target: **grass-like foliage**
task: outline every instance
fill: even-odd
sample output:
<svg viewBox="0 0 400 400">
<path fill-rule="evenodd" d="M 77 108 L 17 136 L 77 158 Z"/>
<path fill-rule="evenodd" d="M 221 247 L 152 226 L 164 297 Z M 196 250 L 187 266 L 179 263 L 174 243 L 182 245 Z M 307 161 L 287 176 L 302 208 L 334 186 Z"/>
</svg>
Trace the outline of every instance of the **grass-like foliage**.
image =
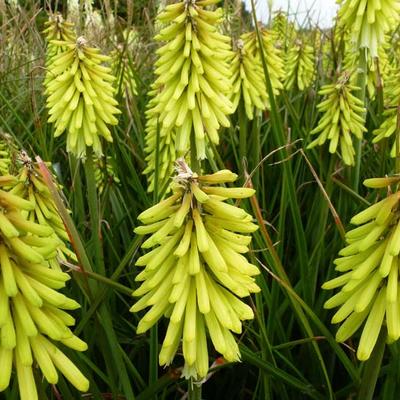
<svg viewBox="0 0 400 400">
<path fill-rule="evenodd" d="M 5 400 L 138 399 L 360 399 L 396 399 L 400 388 L 400 305 L 399 274 L 400 75 L 399 0 L 342 0 L 333 27 L 323 28 L 307 18 L 279 10 L 267 21 L 258 21 L 253 1 L 250 10 L 233 0 L 39 2 L 34 0 L 0 1 L 0 398 Z"/>
</svg>

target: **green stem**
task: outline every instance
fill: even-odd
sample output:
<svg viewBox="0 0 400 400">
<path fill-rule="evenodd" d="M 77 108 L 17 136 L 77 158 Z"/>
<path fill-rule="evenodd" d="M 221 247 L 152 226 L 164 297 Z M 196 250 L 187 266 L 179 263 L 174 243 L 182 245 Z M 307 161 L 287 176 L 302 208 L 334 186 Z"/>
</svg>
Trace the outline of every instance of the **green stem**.
<svg viewBox="0 0 400 400">
<path fill-rule="evenodd" d="M 357 85 L 360 89 L 357 96 L 365 105 L 366 95 L 366 91 L 367 69 L 367 50 L 361 47 L 359 57 L 359 65 L 358 74 Z M 362 152 L 362 139 L 357 139 L 355 144 L 356 158 L 356 162 L 353 174 L 353 188 L 357 193 L 359 184 Z M 366 116 L 364 112 L 364 121 Z"/>
<path fill-rule="evenodd" d="M 87 147 L 85 166 L 85 172 L 87 187 L 87 193 L 91 227 L 91 241 L 94 248 L 94 264 L 96 271 L 100 274 L 105 275 L 105 269 L 102 245 L 102 240 L 99 210 L 98 203 L 97 188 L 95 178 L 95 173 L 93 159 L 93 151 L 91 147 Z"/>
<path fill-rule="evenodd" d="M 252 164 L 250 166 L 250 170 L 256 169 L 253 176 L 253 183 L 257 189 L 260 187 L 260 168 L 257 167 L 260 161 L 261 156 L 260 145 L 260 134 L 261 130 L 260 123 L 260 117 L 256 114 L 253 121 L 251 136 L 252 134 L 252 140 L 251 144 L 252 148 L 253 156 Z"/>
<path fill-rule="evenodd" d="M 150 352 L 149 357 L 150 355 L 149 370 L 149 387 L 153 386 L 158 380 L 158 353 L 159 349 L 158 340 L 158 324 L 156 323 L 150 330 Z M 153 398 L 157 400 L 158 396 L 155 394 Z"/>
<path fill-rule="evenodd" d="M 202 388 L 202 384 L 194 381 L 193 378 L 191 378 L 188 383 L 188 399 L 191 400 L 201 400 Z"/>
<path fill-rule="evenodd" d="M 338 186 L 360 202 L 361 203 L 368 207 L 369 205 L 370 207 L 371 203 L 363 197 L 346 185 L 341 181 L 338 179 L 334 177 L 332 177 L 332 181 Z"/>
<path fill-rule="evenodd" d="M 95 298 L 91 302 L 90 307 L 85 313 L 80 320 L 79 324 L 76 328 L 75 333 L 77 336 L 81 332 L 87 323 L 93 316 L 104 300 L 111 292 L 107 287 L 103 287 L 101 291 L 97 292 Z M 109 279 L 114 282 L 116 282 L 128 264 L 135 256 L 141 243 L 142 239 L 141 237 L 137 236 L 129 247 L 126 253 L 121 261 L 110 277 Z M 108 284 L 110 282 L 103 282 Z"/>
<path fill-rule="evenodd" d="M 192 171 L 201 174 L 201 164 L 197 157 L 197 152 L 194 132 L 191 130 L 190 141 L 191 166 Z M 188 382 L 188 400 L 201 400 L 202 383 L 195 383 L 192 377 Z"/>
<path fill-rule="evenodd" d="M 95 172 L 93 158 L 93 148 L 87 147 L 85 166 L 84 164 L 87 187 L 87 191 L 91 228 L 91 242 L 94 248 L 93 255 L 95 273 L 106 276 L 102 243 L 101 227 L 100 223 L 101 219 L 99 211 L 97 188 L 95 178 Z M 100 304 L 98 312 L 98 317 L 101 323 L 110 348 L 109 349 L 120 378 L 123 389 L 126 393 L 126 398 L 130 400 L 134 400 L 135 398 L 128 373 L 123 359 L 121 349 L 117 349 L 118 338 L 114 329 L 110 312 L 106 303 L 104 302 Z M 98 287 L 96 294 L 101 294 Z"/>
<path fill-rule="evenodd" d="M 80 169 L 80 161 L 72 153 L 68 153 L 71 175 L 72 187 L 73 189 L 69 199 L 69 204 L 73 204 L 73 214 L 77 221 L 84 221 L 85 219 L 84 191 L 82 187 L 82 181 Z"/>
<path fill-rule="evenodd" d="M 96 273 L 95 272 L 87 271 L 83 272 L 88 277 L 97 281 L 105 284 L 115 289 L 116 290 L 129 296 L 132 294 L 132 289 L 125 286 L 112 279 Z M 79 273 L 82 270 L 78 270 Z"/>
<path fill-rule="evenodd" d="M 383 326 L 379 335 L 378 339 L 371 356 L 367 362 L 365 363 L 360 385 L 360 388 L 357 399 L 360 400 L 372 400 L 374 393 L 378 377 L 381 370 L 381 366 L 385 348 L 386 340 L 386 330 Z"/>
</svg>

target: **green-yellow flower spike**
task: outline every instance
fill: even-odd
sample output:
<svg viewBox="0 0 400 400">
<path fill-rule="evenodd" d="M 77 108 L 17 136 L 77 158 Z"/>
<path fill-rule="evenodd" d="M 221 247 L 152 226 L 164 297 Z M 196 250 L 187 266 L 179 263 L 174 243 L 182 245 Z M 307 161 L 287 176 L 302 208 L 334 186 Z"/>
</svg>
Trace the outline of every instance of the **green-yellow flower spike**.
<svg viewBox="0 0 400 400">
<path fill-rule="evenodd" d="M 18 178 L 9 175 L 8 182 L 3 175 L 0 185 L 0 316 L 0 364 L 2 369 L 0 376 L 0 392 L 6 390 L 13 378 L 12 372 L 15 367 L 19 390 L 20 400 L 39 400 L 34 377 L 34 370 L 40 371 L 49 384 L 57 384 L 60 371 L 70 383 L 82 392 L 87 391 L 90 383 L 57 346 L 58 342 L 76 351 L 86 351 L 87 344 L 74 335 L 69 327 L 74 325 L 75 320 L 67 311 L 79 308 L 79 304 L 58 291 L 65 286 L 70 276 L 61 270 L 59 263 L 52 263 L 60 243 L 53 238 L 55 233 L 51 226 L 33 221 L 29 216 L 35 209 L 35 198 L 25 199 L 11 189 L 14 185 L 18 185 Z"/>
<path fill-rule="evenodd" d="M 0 135 L 0 176 L 6 175 L 10 174 L 10 170 L 12 165 L 12 157 L 10 145 L 8 135 Z"/>
<path fill-rule="evenodd" d="M 282 52 L 279 48 L 275 47 L 275 40 L 271 31 L 263 28 L 259 28 L 262 42 L 264 55 L 268 70 L 269 76 L 273 90 L 274 95 L 278 95 L 283 88 L 282 82 L 284 78 L 284 68 Z M 256 58 L 255 63 L 255 69 L 260 70 L 263 76 L 263 88 L 259 89 L 264 91 L 265 83 L 265 77 L 264 70 L 262 67 L 261 55 L 256 32 L 244 33 L 241 37 L 244 43 L 244 51 L 251 54 Z M 269 108 L 269 100 L 267 106 Z"/>
<path fill-rule="evenodd" d="M 343 274 L 325 283 L 322 287 L 329 290 L 337 288 L 341 288 L 339 292 L 332 297 L 325 303 L 324 307 L 329 309 L 339 307 L 332 319 L 332 323 L 341 323 L 336 335 L 337 341 L 343 342 L 350 338 L 364 323 L 357 352 L 358 359 L 363 361 L 369 358 L 374 347 L 383 324 L 387 326 L 388 337 L 391 342 L 396 341 L 400 336 L 400 321 L 399 314 L 400 302 L 399 277 L 400 230 L 399 209 L 400 192 L 395 192 L 379 202 L 369 207 L 352 218 L 351 223 L 359 226 L 346 233 L 346 241 L 348 245 L 339 252 L 340 257 L 335 260 L 336 270 Z M 375 178 L 366 180 L 364 185 L 378 188 L 399 182 L 399 176 L 389 178 Z"/>
<path fill-rule="evenodd" d="M 286 64 L 285 66 L 286 74 L 284 85 L 286 90 L 291 90 L 292 88 L 296 88 L 302 91 L 310 87 L 314 81 L 315 73 L 315 63 L 314 48 L 300 40 L 296 40 L 292 47 L 288 50 Z"/>
<path fill-rule="evenodd" d="M 176 139 L 175 129 L 161 132 L 160 122 L 157 114 L 152 111 L 158 104 L 159 98 L 158 96 L 159 90 L 155 89 L 153 84 L 153 88 L 149 93 L 150 99 L 146 112 L 146 134 L 145 139 L 146 167 L 143 173 L 147 175 L 148 183 L 148 191 L 153 193 L 156 183 L 160 191 L 169 185 L 170 178 L 173 173 L 174 165 L 175 161 L 178 157 L 175 143 Z M 157 170 L 157 176 L 155 173 Z"/>
<path fill-rule="evenodd" d="M 132 295 L 140 297 L 130 310 L 136 312 L 151 307 L 139 322 L 137 334 L 146 332 L 164 315 L 170 319 L 159 357 L 159 365 L 169 365 L 181 344 L 185 361 L 184 375 L 202 379 L 208 374 L 209 362 L 206 335 L 207 330 L 215 348 L 228 361 L 240 361 L 239 349 L 232 333 L 242 333 L 242 320 L 253 319 L 253 310 L 240 299 L 260 290 L 253 277 L 260 273 L 258 268 L 248 262 L 244 255 L 249 249 L 251 235 L 257 228 L 249 214 L 240 208 L 226 203 L 226 199 L 240 199 L 252 196 L 255 190 L 248 188 L 225 188 L 220 184 L 236 181 L 237 175 L 226 169 L 213 174 L 199 176 L 191 171 L 184 162 L 180 161 L 177 175 L 172 185 L 172 194 L 164 200 L 140 214 L 139 219 L 143 224 L 135 229 L 136 234 L 149 235 L 141 247 L 149 251 L 137 260 L 136 265 L 146 267 L 135 279 L 142 283 Z"/>
<path fill-rule="evenodd" d="M 37 164 L 32 161 L 25 151 L 21 151 L 18 156 L 18 162 L 22 164 L 17 175 L 18 182 L 9 192 L 13 194 L 30 201 L 35 205 L 34 209 L 27 213 L 27 218 L 31 221 L 41 225 L 50 227 L 55 232 L 48 238 L 58 244 L 57 251 L 49 261 L 57 269 L 59 269 L 58 264 L 57 257 L 64 259 L 67 257 L 76 262 L 77 260 L 76 255 L 68 248 L 69 242 L 69 238 L 63 222 L 59 214 L 50 191 L 47 186 L 44 180 Z"/>
<path fill-rule="evenodd" d="M 339 27 L 343 28 L 345 32 L 351 32 L 352 40 L 358 48 L 368 48 L 372 57 L 378 57 L 378 52 L 379 46 L 384 42 L 384 34 L 396 25 L 400 19 L 400 0 L 338 0 L 338 3 L 341 4 L 338 15 L 339 19 Z"/>
<path fill-rule="evenodd" d="M 157 50 L 158 57 L 155 73 L 159 76 L 155 82 L 155 87 L 160 90 L 155 106 L 148 111 L 148 115 L 152 115 L 159 123 L 160 136 L 164 137 L 174 130 L 176 135 L 175 146 L 179 155 L 185 154 L 190 146 L 190 135 L 194 134 L 198 158 L 205 158 L 205 149 L 206 137 L 217 145 L 219 141 L 218 130 L 220 126 L 229 127 L 230 122 L 226 115 L 232 113 L 232 104 L 228 98 L 231 92 L 230 71 L 228 61 L 231 56 L 230 39 L 217 31 L 222 19 L 222 9 L 210 10 L 205 7 L 217 3 L 217 0 L 202 0 L 198 1 L 186 0 L 168 6 L 158 15 L 157 21 L 167 25 L 154 37 L 158 41 L 164 42 L 163 46 Z"/>
<path fill-rule="evenodd" d="M 383 113 L 383 121 L 379 127 L 372 132 L 375 136 L 372 143 L 377 143 L 383 139 L 395 136 L 397 130 L 398 118 L 398 108 L 400 104 L 400 88 L 398 84 L 400 77 L 400 71 L 396 67 L 388 77 L 385 82 L 384 92 L 385 96 L 384 100 L 385 106 Z M 396 141 L 392 139 L 393 143 L 390 155 L 394 157 L 398 156 L 396 145 Z"/>
<path fill-rule="evenodd" d="M 289 21 L 286 13 L 279 9 L 273 16 L 272 21 L 271 33 L 278 45 L 285 53 L 289 43 L 291 43 L 295 38 L 296 34 L 296 30 L 293 22 Z"/>
<path fill-rule="evenodd" d="M 242 98 L 246 114 L 249 120 L 252 120 L 254 116 L 254 109 L 265 110 L 268 105 L 268 96 L 266 90 L 266 86 L 264 72 L 259 58 L 255 56 L 244 48 L 244 43 L 242 39 L 239 39 L 236 43 L 236 49 L 231 63 L 233 91 L 232 90 L 233 97 L 232 98 L 234 111 L 236 110 Z"/>
<path fill-rule="evenodd" d="M 308 148 L 324 144 L 327 140 L 330 141 L 329 152 L 334 154 L 340 146 L 340 151 L 343 161 L 347 165 L 354 165 L 354 151 L 352 135 L 356 136 L 358 139 L 362 139 L 363 133 L 367 130 L 364 126 L 364 120 L 363 115 L 366 111 L 362 102 L 351 93 L 360 89 L 349 83 L 349 75 L 345 72 L 335 84 L 324 85 L 319 92 L 320 95 L 326 95 L 325 100 L 319 103 L 317 107 L 323 114 L 317 127 L 310 132 L 311 135 L 318 134 L 317 138 L 309 144 Z"/>
<path fill-rule="evenodd" d="M 111 133 L 107 125 L 116 125 L 118 121 L 115 115 L 119 113 L 118 104 L 114 97 L 115 88 L 111 85 L 115 78 L 110 72 L 111 68 L 100 65 L 105 61 L 110 61 L 110 57 L 100 54 L 100 49 L 89 47 L 84 37 L 79 37 L 74 43 L 62 41 L 51 41 L 52 44 L 61 46 L 67 49 L 53 57 L 48 68 L 51 78 L 45 82 L 47 99 L 46 105 L 49 110 L 49 117 L 48 122 L 54 123 L 55 129 L 54 137 L 58 137 L 67 130 L 67 151 L 72 153 L 79 157 L 84 157 L 86 153 L 86 147 L 92 147 L 96 155 L 102 155 L 100 136 L 112 143 Z"/>
</svg>

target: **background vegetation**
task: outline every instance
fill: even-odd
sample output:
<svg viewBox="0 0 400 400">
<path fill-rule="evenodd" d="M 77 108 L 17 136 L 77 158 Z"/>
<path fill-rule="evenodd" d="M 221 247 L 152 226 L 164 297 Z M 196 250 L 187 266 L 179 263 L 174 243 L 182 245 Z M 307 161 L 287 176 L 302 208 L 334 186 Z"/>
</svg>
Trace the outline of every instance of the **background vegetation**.
<svg viewBox="0 0 400 400">
<path fill-rule="evenodd" d="M 366 363 L 357 362 L 352 339 L 345 344 L 337 344 L 334 339 L 335 327 L 329 323 L 332 313 L 322 307 L 332 293 L 321 290 L 321 284 L 335 275 L 332 261 L 343 246 L 343 229 L 348 227 L 351 216 L 376 199 L 376 193 L 361 186 L 363 178 L 379 176 L 394 171 L 394 160 L 389 157 L 390 144 L 372 145 L 372 132 L 382 121 L 384 87 L 378 67 L 371 75 L 366 126 L 368 130 L 361 144 L 360 177 L 343 164 L 338 156 L 329 154 L 326 146 L 306 150 L 311 131 L 318 122 L 319 87 L 334 80 L 344 60 L 344 37 L 336 36 L 335 28 L 322 30 L 309 24 L 289 26 L 283 54 L 299 39 L 313 46 L 315 77 L 307 89 L 282 90 L 276 98 L 276 107 L 249 121 L 239 112 L 231 116 L 231 127 L 220 132 L 221 144 L 205 167 L 209 172 L 224 167 L 238 172 L 243 184 L 249 173 L 257 195 L 245 204 L 261 226 L 254 236 L 250 260 L 262 270 L 257 282 L 263 290 L 250 301 L 256 313 L 254 321 L 247 323 L 240 342 L 243 363 L 230 365 L 211 352 L 214 368 L 203 388 L 203 399 L 333 399 L 368 398 L 375 389 L 375 375 L 379 378 L 375 398 L 395 400 L 400 380 L 399 343 L 386 346 L 383 360 L 376 354 Z M 81 30 L 91 42 L 108 53 L 121 44 L 131 57 L 130 67 L 137 85 L 137 95 L 125 97 L 121 85 L 118 98 L 122 112 L 118 126 L 113 127 L 114 143 L 105 147 L 106 160 L 97 165 L 102 184 L 96 199 L 94 193 L 86 193 L 83 164 L 65 152 L 65 137 L 54 140 L 44 104 L 43 85 L 45 52 L 46 48 L 42 32 L 49 10 L 67 15 L 67 1 L 45 3 L 27 0 L 18 2 L 2 0 L 0 7 L 0 130 L 12 136 L 19 147 L 52 163 L 59 179 L 77 231 L 73 234 L 78 254 L 87 260 L 84 272 L 73 272 L 74 278 L 67 288 L 69 296 L 79 301 L 83 308 L 74 313 L 78 321 L 75 332 L 89 344 L 89 350 L 85 354 L 67 353 L 91 381 L 90 393 L 82 398 L 107 399 L 179 399 L 187 393 L 187 382 L 180 377 L 182 359 L 178 356 L 170 369 L 159 369 L 157 355 L 165 326 L 162 321 L 150 334 L 136 335 L 135 330 L 140 316 L 128 312 L 133 301 L 129 294 L 136 286 L 134 261 L 140 252 L 140 239 L 133 234 L 138 214 L 157 200 L 156 195 L 147 192 L 146 177 L 141 174 L 145 167 L 144 133 L 147 92 L 153 79 L 155 16 L 160 5 L 158 1 L 112 2 L 108 0 L 95 1 L 93 6 L 103 23 L 90 22 L 90 13 L 82 1 L 79 17 Z M 225 30 L 234 37 L 254 28 L 253 16 L 244 11 L 240 2 L 226 0 L 223 5 L 226 12 Z M 62 380 L 55 388 L 42 381 L 40 399 L 76 399 L 82 396 Z M 99 232 L 93 230 L 89 216 L 89 201 L 97 201 Z M 387 40 L 389 59 L 396 60 L 397 34 Z M 8 400 L 18 399 L 16 379 L 14 385 L 0 396 Z M 133 32 L 129 42 L 123 32 Z"/>
</svg>

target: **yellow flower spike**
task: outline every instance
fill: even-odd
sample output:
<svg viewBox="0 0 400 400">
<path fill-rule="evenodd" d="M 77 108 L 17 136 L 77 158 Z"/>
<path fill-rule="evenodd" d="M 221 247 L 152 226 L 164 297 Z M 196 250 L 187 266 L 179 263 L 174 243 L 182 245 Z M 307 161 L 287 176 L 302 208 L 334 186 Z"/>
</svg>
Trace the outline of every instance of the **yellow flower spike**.
<svg viewBox="0 0 400 400">
<path fill-rule="evenodd" d="M 55 255 L 64 259 L 68 258 L 76 262 L 76 255 L 69 248 L 69 237 L 51 194 L 44 181 L 41 173 L 37 164 L 35 164 L 25 151 L 20 151 L 17 157 L 17 164 L 21 164 L 17 177 L 18 183 L 11 188 L 9 193 L 30 202 L 34 206 L 33 210 L 29 210 L 26 220 L 21 218 L 19 215 L 12 212 L 8 214 L 8 219 L 19 229 L 38 234 L 40 236 L 48 236 L 47 240 L 43 243 L 33 236 L 24 238 L 24 242 L 29 245 L 35 246 L 49 245 L 49 253 L 51 253 L 53 244 L 56 244 L 57 250 Z M 59 269 L 58 261 L 56 260 L 50 264 L 55 268 Z"/>
<path fill-rule="evenodd" d="M 49 114 L 48 122 L 54 123 L 55 129 L 54 136 L 57 137 L 67 130 L 67 150 L 79 157 L 84 157 L 86 153 L 86 147 L 93 147 L 94 152 L 99 156 L 102 152 L 100 137 L 102 137 L 107 141 L 112 142 L 111 133 L 107 125 L 116 125 L 118 121 L 115 115 L 120 113 L 117 102 L 114 98 L 114 90 L 112 83 L 115 79 L 111 73 L 111 69 L 102 65 L 103 61 L 109 61 L 111 57 L 103 56 L 98 49 L 89 47 L 85 38 L 80 37 L 74 42 L 55 40 L 50 41 L 53 45 L 60 46 L 66 49 L 52 57 L 47 67 L 49 79 L 45 81 L 47 99 L 46 104 Z"/>
<path fill-rule="evenodd" d="M 242 99 L 248 119 L 252 120 L 254 116 L 254 109 L 261 110 L 261 111 L 266 109 L 268 105 L 268 96 L 266 91 L 266 87 L 263 69 L 259 57 L 254 56 L 251 52 L 245 49 L 243 40 L 239 39 L 236 43 L 237 50 L 234 53 L 231 64 L 232 74 L 232 82 L 233 90 L 232 95 L 233 109 L 236 110 L 239 105 L 240 100 Z"/>
<path fill-rule="evenodd" d="M 271 34 L 273 35 L 276 46 L 286 52 L 287 46 L 288 48 L 288 43 L 292 42 L 296 36 L 296 32 L 295 28 L 294 23 L 288 20 L 287 13 L 281 10 L 279 10 L 274 13 L 272 20 L 272 25 Z"/>
<path fill-rule="evenodd" d="M 12 161 L 11 157 L 12 157 L 8 135 L 1 135 L 0 138 L 0 176 L 6 176 L 10 173 L 10 169 L 12 165 Z"/>
<path fill-rule="evenodd" d="M 230 98 L 231 90 L 231 73 L 229 63 L 231 57 L 230 38 L 219 33 L 218 28 L 222 21 L 222 10 L 218 8 L 211 10 L 205 7 L 218 2 L 191 1 L 186 0 L 168 5 L 157 16 L 156 24 L 163 26 L 154 39 L 162 43 L 161 47 L 156 51 L 158 58 L 155 64 L 156 79 L 149 94 L 151 98 L 146 110 L 146 155 L 147 167 L 144 172 L 149 178 L 149 191 L 153 191 L 156 184 L 160 188 L 166 187 L 173 170 L 173 162 L 188 151 L 190 144 L 190 136 L 194 134 L 198 158 L 202 159 L 206 158 L 205 149 L 206 138 L 218 145 L 219 139 L 218 131 L 221 126 L 230 127 L 230 120 L 226 117 L 234 111 Z M 155 174 L 158 170 L 157 181 Z"/>
<path fill-rule="evenodd" d="M 397 0 L 386 1 L 388 0 L 338 0 L 340 7 L 338 15 L 339 24 L 339 28 L 351 33 L 352 40 L 357 48 L 368 48 L 372 57 L 377 57 L 379 47 L 384 40 L 384 34 L 394 27 L 400 19 L 400 2 Z"/>
<path fill-rule="evenodd" d="M 398 239 L 400 230 L 399 210 L 400 192 L 395 192 L 379 202 L 369 207 L 352 218 L 351 222 L 360 226 L 346 233 L 346 241 L 349 245 L 340 252 L 341 257 L 335 260 L 336 270 L 344 273 L 322 285 L 323 289 L 329 290 L 335 288 L 341 289 L 323 305 L 328 309 L 340 307 L 333 317 L 332 323 L 341 323 L 335 338 L 340 342 L 347 340 L 364 324 L 357 352 L 358 359 L 364 361 L 369 358 L 377 340 L 382 324 L 387 326 L 389 339 L 392 343 L 400 337 L 400 316 L 397 309 L 400 303 L 399 278 L 399 263 L 400 243 Z M 366 180 L 367 186 L 381 188 L 397 182 L 397 177 L 375 178 Z"/>
<path fill-rule="evenodd" d="M 329 84 L 322 87 L 319 93 L 326 96 L 325 100 L 318 104 L 317 108 L 323 114 L 317 126 L 309 134 L 319 136 L 308 145 L 308 148 L 323 145 L 326 141 L 330 141 L 329 148 L 329 152 L 334 153 L 338 151 L 346 165 L 354 165 L 354 159 L 355 151 L 353 145 L 352 135 L 361 140 L 365 131 L 363 115 L 365 109 L 362 102 L 351 93 L 360 89 L 350 84 L 350 77 L 348 73 L 344 73 L 338 80 L 336 84 Z"/>
<path fill-rule="evenodd" d="M 39 367 L 48 383 L 57 383 L 59 366 L 55 365 L 43 346 L 38 341 L 40 336 L 51 338 L 55 343 L 60 341 L 66 346 L 79 351 L 87 350 L 87 345 L 75 336 L 68 327 L 74 325 L 75 320 L 67 312 L 60 309 L 76 309 L 80 305 L 57 290 L 64 287 L 70 276 L 62 271 L 59 258 L 71 257 L 74 261 L 75 255 L 67 248 L 68 238 L 63 223 L 37 165 L 32 161 L 24 151 L 17 154 L 12 143 L 7 143 L 8 152 L 13 152 L 14 161 L 10 168 L 14 170 L 18 167 L 17 175 L 12 180 L 6 175 L 2 181 L 0 193 L 1 212 L 0 249 L 0 361 L 4 369 L 0 382 L 0 391 L 6 390 L 12 381 L 11 370 L 15 367 L 21 399 L 35 399 L 37 395 L 33 373 L 33 368 Z M 88 382 L 81 374 L 78 380 Z M 82 385 L 81 389 L 87 390 L 87 385 Z"/>
<path fill-rule="evenodd" d="M 248 246 L 252 237 L 246 235 L 258 227 L 251 222 L 251 217 L 238 207 L 225 203 L 228 198 L 245 198 L 254 195 L 253 189 L 239 188 L 231 188 L 224 191 L 224 196 L 208 195 L 203 190 L 218 192 L 218 184 L 235 180 L 238 176 L 227 169 L 210 175 L 198 175 L 191 172 L 183 161 L 178 161 L 178 175 L 174 178 L 172 195 L 141 214 L 139 218 L 143 223 L 151 225 L 156 221 L 162 222 L 155 232 L 154 227 L 135 231 L 154 235 L 168 225 L 168 230 L 163 240 L 150 242 L 153 250 L 140 258 L 138 264 L 145 267 L 140 274 L 141 286 L 133 292 L 135 296 L 142 296 L 131 309 L 137 311 L 153 306 L 140 321 L 137 332 L 142 334 L 161 318 L 163 314 L 170 319 L 166 335 L 161 349 L 159 361 L 162 366 L 170 364 L 181 343 L 185 362 L 183 375 L 201 379 L 207 375 L 209 362 L 206 335 L 206 325 L 215 349 L 230 361 L 239 361 L 239 350 L 231 332 L 242 333 L 242 321 L 254 318 L 252 309 L 240 299 L 260 290 L 252 277 L 258 273 L 257 267 L 249 263 L 243 255 L 249 251 Z M 173 209 L 172 213 L 165 213 L 166 208 Z M 237 234 L 235 222 L 240 227 Z"/>
<path fill-rule="evenodd" d="M 243 43 L 243 65 L 245 73 L 251 78 L 249 82 L 260 82 L 257 86 L 262 83 L 261 87 L 256 88 L 260 93 L 261 97 L 266 100 L 266 107 L 269 108 L 269 100 L 266 91 L 266 86 L 264 71 L 262 64 L 261 53 L 256 31 L 252 31 L 241 35 L 240 39 Z M 283 88 L 284 72 L 284 58 L 281 49 L 276 46 L 276 40 L 272 31 L 260 26 L 259 29 L 263 51 L 274 95 L 278 95 Z M 250 87 L 248 93 L 250 97 L 254 99 L 254 88 Z M 247 86 L 245 82 L 244 86 Z"/>
<path fill-rule="evenodd" d="M 59 352 L 55 344 L 51 344 L 52 354 L 42 342 L 46 336 L 56 342 L 61 341 L 65 345 L 79 351 L 87 350 L 86 344 L 74 336 L 68 327 L 74 324 L 74 319 L 61 309 L 75 309 L 80 306 L 75 302 L 56 290 L 65 286 L 69 276 L 63 272 L 55 256 L 62 240 L 57 235 L 53 225 L 57 228 L 58 215 L 45 190 L 46 186 L 41 180 L 40 176 L 35 176 L 36 185 L 28 181 L 30 174 L 39 174 L 35 166 L 26 164 L 22 167 L 19 177 L 0 197 L 2 203 L 1 214 L 3 222 L 7 219 L 7 225 L 10 229 L 0 231 L 0 262 L 1 266 L 0 289 L 0 360 L 4 370 L 0 379 L 0 391 L 6 390 L 11 381 L 10 374 L 14 363 L 21 399 L 29 400 L 38 398 L 32 369 L 37 364 L 48 382 L 57 384 L 58 376 L 57 369 L 65 374 L 68 380 L 79 389 L 85 392 L 88 388 L 88 382 L 66 357 L 62 355 L 62 362 L 58 363 L 53 354 Z M 46 212 L 54 212 L 52 220 L 39 221 L 35 216 L 36 207 L 43 207 L 43 203 L 47 205 Z M 36 196 L 42 196 L 42 204 Z M 67 364 L 71 366 L 66 373 Z M 71 373 L 70 368 L 76 369 Z"/>
<path fill-rule="evenodd" d="M 301 91 L 302 91 L 310 87 L 314 81 L 315 71 L 315 59 L 313 47 L 309 45 L 300 39 L 296 39 L 294 43 L 288 51 L 285 67 L 286 73 L 284 84 L 284 89 L 289 90 L 296 88 Z"/>
<path fill-rule="evenodd" d="M 147 106 L 146 114 L 145 141 L 145 149 L 147 166 L 143 173 L 147 175 L 148 183 L 148 191 L 152 192 L 157 184 L 159 191 L 165 188 L 169 182 L 169 178 L 173 172 L 173 168 L 174 162 L 177 157 L 176 146 L 176 136 L 175 131 L 170 129 L 166 130 L 161 128 L 161 122 L 158 114 L 155 110 L 159 108 L 159 100 L 160 90 L 155 89 L 155 84 L 149 94 L 152 97 Z M 156 177 L 155 171 L 158 166 L 158 173 Z"/>
<path fill-rule="evenodd" d="M 398 107 L 400 103 L 400 91 L 397 83 L 400 77 L 400 72 L 398 68 L 393 68 L 388 78 L 385 82 L 385 90 L 384 105 L 385 107 L 383 112 L 381 125 L 373 131 L 374 136 L 373 143 L 377 143 L 387 138 L 391 138 L 393 144 L 390 153 L 391 157 L 396 157 L 396 142 L 394 139 L 397 129 Z"/>
</svg>

